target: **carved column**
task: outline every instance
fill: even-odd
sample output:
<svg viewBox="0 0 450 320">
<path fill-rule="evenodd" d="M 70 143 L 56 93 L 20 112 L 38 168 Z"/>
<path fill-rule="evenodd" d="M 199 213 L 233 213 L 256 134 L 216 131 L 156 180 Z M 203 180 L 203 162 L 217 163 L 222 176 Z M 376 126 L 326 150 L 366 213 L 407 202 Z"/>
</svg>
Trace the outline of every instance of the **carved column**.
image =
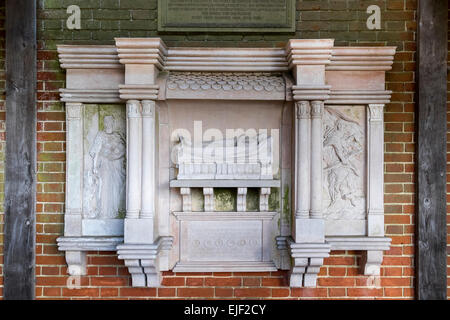
<svg viewBox="0 0 450 320">
<path fill-rule="evenodd" d="M 322 169 L 323 157 L 322 153 L 323 145 L 322 119 L 324 110 L 324 101 L 313 101 L 311 104 L 311 173 L 311 202 L 310 217 L 313 219 L 323 219 L 322 207 L 323 179 L 322 174 L 323 176 Z"/>
<path fill-rule="evenodd" d="M 155 120 L 156 118 L 156 106 L 155 101 L 145 100 L 142 103 L 142 172 L 141 183 L 142 187 L 141 194 L 141 209 L 140 218 L 146 220 L 145 223 L 148 229 L 148 239 L 154 240 L 153 230 L 154 228 L 154 217 L 156 209 L 156 189 L 157 181 L 155 172 L 156 168 L 156 157 L 158 153 L 156 148 L 157 144 L 157 133 Z"/>
<path fill-rule="evenodd" d="M 297 176 L 296 209 L 295 218 L 304 219 L 309 218 L 310 204 L 310 174 L 311 134 L 310 136 L 311 120 L 310 105 L 308 101 L 296 102 L 296 114 L 298 123 L 296 133 L 296 164 L 297 170 L 296 172 Z"/>
<path fill-rule="evenodd" d="M 141 206 L 141 169 L 142 135 L 142 122 L 141 105 L 139 101 L 135 100 L 131 100 L 127 102 L 127 185 L 127 199 L 126 204 L 127 208 L 126 217 L 128 219 L 138 219 L 140 214 Z"/>
</svg>

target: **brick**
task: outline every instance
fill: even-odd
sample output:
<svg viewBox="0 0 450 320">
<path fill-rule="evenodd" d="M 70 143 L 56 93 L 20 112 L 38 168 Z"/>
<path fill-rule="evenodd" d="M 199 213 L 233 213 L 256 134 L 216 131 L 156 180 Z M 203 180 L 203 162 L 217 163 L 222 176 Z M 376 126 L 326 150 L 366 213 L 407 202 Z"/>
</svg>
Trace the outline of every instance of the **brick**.
<svg viewBox="0 0 450 320">
<path fill-rule="evenodd" d="M 206 298 L 213 297 L 214 295 L 214 288 L 180 288 L 176 290 L 179 297 L 199 297 Z"/>
<path fill-rule="evenodd" d="M 203 286 L 204 282 L 204 279 L 202 278 L 186 278 L 186 286 Z"/>
<path fill-rule="evenodd" d="M 103 297 L 118 297 L 119 293 L 119 289 L 117 288 L 101 288 L 100 291 L 100 296 Z"/>
<path fill-rule="evenodd" d="M 287 286 L 288 284 L 288 282 L 286 278 L 278 277 L 276 278 L 263 278 L 262 281 L 262 286 L 267 287 L 278 287 Z"/>
<path fill-rule="evenodd" d="M 241 284 L 241 278 L 238 278 L 235 277 L 231 278 L 206 278 L 205 281 L 205 285 L 208 286 L 219 286 L 223 287 L 230 286 L 240 286 Z"/>
<path fill-rule="evenodd" d="M 268 288 L 239 288 L 235 289 L 235 297 L 261 297 L 269 297 L 271 294 L 271 290 Z"/>
<path fill-rule="evenodd" d="M 215 296 L 216 298 L 220 298 L 233 297 L 233 289 L 231 288 L 221 288 L 217 287 L 216 289 L 215 287 Z"/>
<path fill-rule="evenodd" d="M 175 297 L 176 295 L 176 289 L 174 288 L 158 288 L 158 297 Z"/>
<path fill-rule="evenodd" d="M 325 278 L 321 277 L 323 278 L 318 278 L 318 285 L 322 287 L 336 287 L 340 286 L 349 287 L 354 285 L 355 283 L 354 279 L 349 277 L 349 278 L 342 277 L 336 278 Z"/>
<path fill-rule="evenodd" d="M 157 289 L 155 288 L 120 288 L 120 296 L 123 297 L 155 297 Z"/>
<path fill-rule="evenodd" d="M 74 297 L 99 297 L 99 288 L 88 288 L 74 289 L 62 288 L 62 294 L 63 296 Z"/>
<path fill-rule="evenodd" d="M 162 282 L 162 285 L 165 286 L 184 286 L 185 284 L 185 278 L 183 277 L 165 277 Z"/>
<path fill-rule="evenodd" d="M 242 279 L 243 283 L 242 285 L 247 287 L 250 286 L 260 286 L 261 284 L 261 278 L 256 277 L 254 278 L 244 278 Z"/>
<path fill-rule="evenodd" d="M 294 297 L 311 297 L 320 298 L 327 297 L 327 289 L 325 288 L 292 288 L 291 291 L 291 296 Z"/>
<path fill-rule="evenodd" d="M 129 280 L 128 278 L 108 277 L 90 277 L 91 285 L 94 286 L 126 286 L 130 285 Z"/>
</svg>

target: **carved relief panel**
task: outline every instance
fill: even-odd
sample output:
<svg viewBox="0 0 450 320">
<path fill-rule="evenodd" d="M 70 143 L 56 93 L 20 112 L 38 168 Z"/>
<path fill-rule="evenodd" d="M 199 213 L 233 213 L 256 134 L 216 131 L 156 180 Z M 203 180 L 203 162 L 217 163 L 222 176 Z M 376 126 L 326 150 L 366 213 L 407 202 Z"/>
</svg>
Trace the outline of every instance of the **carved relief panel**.
<svg viewBox="0 0 450 320">
<path fill-rule="evenodd" d="M 83 235 L 87 236 L 102 235 L 123 235 L 123 220 L 125 213 L 126 165 L 126 127 L 124 106 L 118 105 L 85 105 L 82 110 L 83 128 L 82 136 L 83 150 Z"/>
<path fill-rule="evenodd" d="M 365 221 L 367 217 L 366 192 L 366 156 L 367 152 L 366 135 L 366 108 L 362 106 L 329 106 L 324 109 L 323 124 L 324 143 L 323 148 L 323 208 L 326 221 L 326 235 L 333 235 L 343 234 L 350 235 L 365 235 Z"/>
</svg>

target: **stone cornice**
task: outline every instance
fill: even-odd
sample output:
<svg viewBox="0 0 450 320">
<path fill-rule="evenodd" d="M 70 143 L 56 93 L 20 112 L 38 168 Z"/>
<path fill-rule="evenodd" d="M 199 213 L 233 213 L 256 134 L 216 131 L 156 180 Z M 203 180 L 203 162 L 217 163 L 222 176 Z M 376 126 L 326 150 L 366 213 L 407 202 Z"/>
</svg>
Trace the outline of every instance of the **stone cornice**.
<svg viewBox="0 0 450 320">
<path fill-rule="evenodd" d="M 117 48 L 113 46 L 79 45 L 59 45 L 57 48 L 61 68 L 66 69 L 122 69 L 123 65 L 120 64 L 118 55 L 117 54 Z"/>
<path fill-rule="evenodd" d="M 392 69 L 392 66 L 396 49 L 395 47 L 335 47 L 332 51 L 331 63 L 326 68 L 326 70 L 335 71 L 387 71 Z"/>
<path fill-rule="evenodd" d="M 61 97 L 63 102 L 114 103 L 129 99 L 227 99 L 227 95 L 240 99 L 248 96 L 244 87 L 230 85 L 231 91 L 234 95 L 229 95 L 227 83 L 218 90 L 213 88 L 206 90 L 200 85 L 198 91 L 195 84 L 186 88 L 179 84 L 171 84 L 172 74 L 205 73 L 220 73 L 231 76 L 237 72 L 252 74 L 263 73 L 279 74 L 289 72 L 294 66 L 301 67 L 294 74 L 297 78 L 297 84 L 292 85 L 292 95 L 294 100 L 322 100 L 329 104 L 357 104 L 378 103 L 385 104 L 390 101 L 391 92 L 384 90 L 384 72 L 392 68 L 395 51 L 395 47 L 333 47 L 333 40 L 329 39 L 308 40 L 300 39 L 290 40 L 284 48 L 168 48 L 160 38 L 117 38 L 116 46 L 94 45 L 59 45 L 58 50 L 61 67 L 67 70 L 67 87 L 61 90 Z M 125 80 L 124 64 L 136 67 L 154 65 L 157 70 L 168 72 L 163 75 L 154 74 L 157 79 L 146 83 L 129 84 Z M 251 89 L 250 99 L 268 99 L 281 100 L 288 98 L 280 89 L 258 91 Z M 322 72 L 323 80 L 313 84 L 304 78 L 304 68 L 318 68 L 315 72 Z M 285 90 L 291 92 L 290 86 Z"/>
<path fill-rule="evenodd" d="M 332 56 L 332 52 L 334 40 L 330 39 L 316 39 L 312 40 L 300 39 L 295 39 L 289 41 L 286 47 L 285 52 L 288 63 L 290 69 L 297 65 L 326 65 L 330 63 Z"/>
<path fill-rule="evenodd" d="M 167 56 L 166 71 L 204 71 L 227 72 L 241 71 L 244 72 L 274 72 L 287 71 L 288 67 L 285 50 L 275 48 L 170 48 Z"/>
<path fill-rule="evenodd" d="M 115 40 L 119 59 L 121 64 L 152 64 L 157 65 L 158 69 L 163 70 L 168 50 L 163 41 L 159 38 L 116 38 Z"/>
</svg>

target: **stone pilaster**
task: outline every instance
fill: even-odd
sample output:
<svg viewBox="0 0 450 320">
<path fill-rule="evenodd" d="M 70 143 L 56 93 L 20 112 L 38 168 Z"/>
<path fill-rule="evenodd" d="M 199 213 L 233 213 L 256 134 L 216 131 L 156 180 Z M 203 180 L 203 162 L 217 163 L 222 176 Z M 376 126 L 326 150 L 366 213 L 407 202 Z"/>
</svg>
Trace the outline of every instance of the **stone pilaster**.
<svg viewBox="0 0 450 320">
<path fill-rule="evenodd" d="M 156 224 L 158 212 L 158 176 L 157 172 L 159 155 L 158 145 L 159 141 L 159 131 L 158 108 L 156 102 L 159 92 L 157 81 L 159 71 L 163 69 L 164 61 L 167 50 L 161 39 L 155 38 L 148 39 L 115 39 L 120 63 L 125 65 L 125 83 L 119 86 L 120 98 L 127 101 L 128 116 L 127 141 L 128 150 L 127 203 L 127 216 L 125 220 L 124 243 L 118 247 L 119 258 L 124 259 L 133 277 L 133 286 L 160 287 L 160 271 L 167 270 L 168 266 L 162 265 L 161 261 L 167 261 L 166 256 L 172 242 L 171 237 L 161 236 Z"/>
<path fill-rule="evenodd" d="M 325 242 L 325 225 L 323 217 L 322 202 L 323 185 L 322 172 L 322 156 L 323 143 L 322 120 L 324 109 L 324 101 L 329 98 L 330 88 L 325 81 L 325 67 L 330 63 L 333 45 L 333 40 L 291 40 L 286 48 L 289 66 L 293 73 L 296 83 L 292 88 L 294 101 L 296 101 L 295 134 L 296 139 L 295 162 L 296 179 L 294 196 L 295 204 L 292 240 L 288 240 L 289 253 L 293 259 L 293 265 L 291 270 L 290 287 L 315 286 L 317 275 L 323 262 L 323 258 L 328 256 L 331 246 Z"/>
</svg>

